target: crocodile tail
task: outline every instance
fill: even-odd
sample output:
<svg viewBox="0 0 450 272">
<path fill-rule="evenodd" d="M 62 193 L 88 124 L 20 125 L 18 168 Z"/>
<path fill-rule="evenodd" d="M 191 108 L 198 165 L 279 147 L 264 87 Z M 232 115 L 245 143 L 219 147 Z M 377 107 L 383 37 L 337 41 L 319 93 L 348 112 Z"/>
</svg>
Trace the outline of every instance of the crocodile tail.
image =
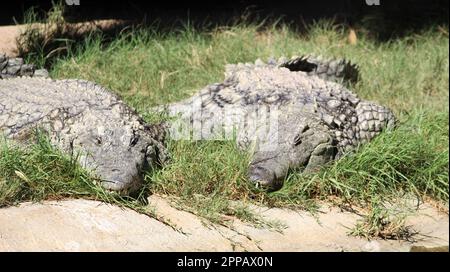
<svg viewBox="0 0 450 272">
<path fill-rule="evenodd" d="M 360 101 L 355 109 L 357 116 L 356 131 L 355 135 L 356 139 L 360 142 L 367 142 L 373 138 L 385 129 L 389 130 L 394 128 L 397 124 L 397 120 L 394 115 L 392 111 L 387 107 L 381 106 L 369 101 Z"/>
<path fill-rule="evenodd" d="M 301 71 L 305 72 L 309 75 L 316 75 L 320 78 L 330 81 L 347 84 L 350 83 L 355 84 L 359 79 L 359 69 L 357 65 L 350 62 L 344 59 L 323 59 L 322 57 L 304 56 L 299 57 L 294 57 L 289 60 L 282 60 L 278 65 L 278 66 L 287 68 L 292 71 Z"/>
<path fill-rule="evenodd" d="M 11 58 L 5 55 L 0 53 L 0 79 L 4 79 L 9 78 L 25 76 L 34 77 L 48 77 L 48 71 L 45 69 L 38 69 L 32 64 L 26 64 L 22 58 Z"/>
</svg>

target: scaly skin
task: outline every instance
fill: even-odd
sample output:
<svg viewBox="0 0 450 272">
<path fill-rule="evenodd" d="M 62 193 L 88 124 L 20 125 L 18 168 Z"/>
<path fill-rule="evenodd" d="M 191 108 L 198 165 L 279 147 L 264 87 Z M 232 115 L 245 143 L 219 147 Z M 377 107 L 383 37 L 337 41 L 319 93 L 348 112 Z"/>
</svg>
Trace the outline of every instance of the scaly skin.
<svg viewBox="0 0 450 272">
<path fill-rule="evenodd" d="M 33 64 L 26 64 L 22 58 L 10 58 L 5 55 L 0 53 L 0 79 L 12 78 L 20 76 L 41 77 L 48 77 L 48 71 L 45 69 L 36 69 Z"/>
<path fill-rule="evenodd" d="M 142 172 L 153 166 L 165 160 L 165 150 L 162 144 L 164 135 L 164 125 L 150 125 L 145 123 L 134 111 L 108 90 L 92 82 L 81 80 L 55 80 L 40 78 L 23 77 L 0 80 L 0 130 L 6 137 L 19 141 L 26 142 L 37 129 L 41 129 L 48 134 L 52 144 L 69 154 L 79 154 L 80 163 L 88 169 L 92 169 L 106 189 L 117 191 L 123 194 L 129 194 L 136 190 L 142 183 Z"/>
<path fill-rule="evenodd" d="M 307 56 L 302 57 L 295 57 L 288 60 L 280 59 L 278 63 L 277 63 L 279 67 L 285 67 L 292 71 L 302 71 L 310 75 L 316 75 L 320 78 L 328 81 L 332 81 L 340 83 L 356 83 L 359 78 L 359 73 L 357 65 L 351 63 L 343 59 L 335 60 L 328 60 L 321 57 Z"/>
<path fill-rule="evenodd" d="M 345 82 L 354 81 L 359 77 L 357 67 L 345 61 L 324 61 L 310 57 L 302 58 L 271 60 L 266 64 L 259 60 L 252 64 L 227 65 L 224 82 L 209 85 L 189 99 L 162 107 L 155 108 L 155 111 L 165 110 L 170 116 L 181 116 L 172 125 L 170 132 L 173 138 L 181 138 L 187 135 L 179 132 L 181 127 L 193 129 L 193 139 L 221 139 L 216 135 L 229 136 L 235 129 L 237 145 L 254 153 L 248 172 L 249 179 L 268 189 L 277 189 L 281 187 L 284 179 L 290 169 L 301 169 L 311 171 L 355 148 L 360 144 L 370 140 L 378 134 L 386 127 L 393 127 L 396 119 L 390 110 L 373 102 L 362 100 L 341 84 L 323 79 Z"/>
</svg>

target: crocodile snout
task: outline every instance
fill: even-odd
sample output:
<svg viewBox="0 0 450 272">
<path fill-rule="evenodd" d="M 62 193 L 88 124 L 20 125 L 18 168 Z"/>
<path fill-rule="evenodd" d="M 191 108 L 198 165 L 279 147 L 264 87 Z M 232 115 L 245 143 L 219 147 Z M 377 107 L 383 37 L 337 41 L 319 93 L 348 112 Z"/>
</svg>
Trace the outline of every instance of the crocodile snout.
<svg viewBox="0 0 450 272">
<path fill-rule="evenodd" d="M 258 188 L 267 189 L 265 190 L 272 191 L 277 190 L 281 188 L 282 184 L 276 176 L 274 172 L 268 169 L 261 166 L 254 166 L 254 165 L 249 167 L 248 173 L 248 177 L 250 181 L 254 182 Z"/>
</svg>

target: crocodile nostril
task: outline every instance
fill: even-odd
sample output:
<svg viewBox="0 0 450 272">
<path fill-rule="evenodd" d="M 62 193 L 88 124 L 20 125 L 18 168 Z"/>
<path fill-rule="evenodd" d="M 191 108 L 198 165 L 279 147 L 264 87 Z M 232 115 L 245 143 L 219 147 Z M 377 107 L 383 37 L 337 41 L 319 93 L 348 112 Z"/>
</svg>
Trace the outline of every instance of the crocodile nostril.
<svg viewBox="0 0 450 272">
<path fill-rule="evenodd" d="M 249 169 L 248 175 L 249 179 L 257 185 L 257 187 L 264 189 L 271 190 L 275 190 L 279 187 L 277 183 L 277 179 L 275 173 L 263 167 L 259 166 L 251 166 Z"/>
</svg>

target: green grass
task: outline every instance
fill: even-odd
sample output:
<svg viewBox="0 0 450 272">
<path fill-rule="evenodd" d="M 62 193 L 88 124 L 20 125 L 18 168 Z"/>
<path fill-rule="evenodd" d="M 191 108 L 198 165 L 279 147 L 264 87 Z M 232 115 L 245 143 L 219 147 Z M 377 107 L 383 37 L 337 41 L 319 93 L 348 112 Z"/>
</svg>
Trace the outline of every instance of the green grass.
<svg viewBox="0 0 450 272">
<path fill-rule="evenodd" d="M 156 217 L 152 209 L 146 205 L 146 200 L 142 194 L 138 195 L 133 198 L 120 195 L 114 192 L 109 192 L 102 188 L 89 172 L 81 167 L 76 160 L 76 156 L 71 157 L 54 148 L 50 142 L 46 135 L 38 132 L 32 142 L 32 144 L 26 145 L 18 145 L 4 138 L 0 139 L 0 208 L 18 204 L 25 201 L 58 200 L 66 198 L 80 198 L 93 199 L 102 201 L 124 207 L 130 208 L 147 215 Z M 169 224 L 171 223 L 162 221 Z"/>
<path fill-rule="evenodd" d="M 1 179 L 0 188 L 0 206 L 12 205 L 25 200 L 29 200 L 38 201 L 43 199 L 47 199 L 77 196 L 92 196 L 95 192 L 95 186 L 93 181 L 86 172 L 76 163 L 71 159 L 63 156 L 49 144 L 44 139 L 40 139 L 36 145 L 33 145 L 29 148 L 20 147 L 4 140 L 1 141 L 0 172 Z"/>
<path fill-rule="evenodd" d="M 411 194 L 444 202 L 448 201 L 448 178 L 449 148 L 448 144 L 449 98 L 449 38 L 435 28 L 387 42 L 378 42 L 366 34 L 360 34 L 356 46 L 347 42 L 347 28 L 330 22 L 320 22 L 311 26 L 307 34 L 300 34 L 287 25 L 277 24 L 262 27 L 252 23 L 243 23 L 211 30 L 196 29 L 188 25 L 184 28 L 162 33 L 146 28 L 134 29 L 124 33 L 105 45 L 100 35 L 93 35 L 68 49 L 67 56 L 55 60 L 50 72 L 53 78 L 81 78 L 95 81 L 119 94 L 149 122 L 154 118 L 148 109 L 153 106 L 186 98 L 207 84 L 223 80 L 224 65 L 228 63 L 251 62 L 258 58 L 311 54 L 350 59 L 361 67 L 361 80 L 352 89 L 360 96 L 389 106 L 399 118 L 399 126 L 395 131 L 384 133 L 355 153 L 327 166 L 320 172 L 307 175 L 292 172 L 286 179 L 285 186 L 277 192 L 269 193 L 260 191 L 247 181 L 245 174 L 249 161 L 248 154 L 237 149 L 232 142 L 210 142 L 169 141 L 172 162 L 163 168 L 146 175 L 146 189 L 173 197 L 178 205 L 213 221 L 219 222 L 223 214 L 234 215 L 251 222 L 262 222 L 261 218 L 245 209 L 245 203 L 252 203 L 272 206 L 313 209 L 318 200 L 336 200 L 366 208 L 368 222 L 361 232 L 361 224 L 356 232 L 376 235 L 383 230 L 374 231 L 374 227 L 382 228 L 383 215 L 379 204 L 400 196 Z M 84 172 L 46 147 L 36 146 L 30 152 L 3 146 L 0 167 L 0 180 L 13 181 L 11 185 L 3 185 L 0 190 L 0 205 L 31 199 L 60 196 L 99 198 L 96 192 L 101 189 L 90 190 L 89 178 Z M 27 186 L 26 193 L 7 193 L 15 187 Z M 31 55 L 27 59 L 43 62 L 44 55 Z M 14 170 L 24 171 L 27 181 L 18 177 Z M 59 167 L 49 167 L 54 159 L 59 162 Z M 37 182 L 46 190 L 28 185 Z M 60 180 L 53 191 L 53 180 Z M 243 205 L 231 205 L 238 199 Z M 358 33 L 365 33 L 363 28 Z"/>
</svg>

